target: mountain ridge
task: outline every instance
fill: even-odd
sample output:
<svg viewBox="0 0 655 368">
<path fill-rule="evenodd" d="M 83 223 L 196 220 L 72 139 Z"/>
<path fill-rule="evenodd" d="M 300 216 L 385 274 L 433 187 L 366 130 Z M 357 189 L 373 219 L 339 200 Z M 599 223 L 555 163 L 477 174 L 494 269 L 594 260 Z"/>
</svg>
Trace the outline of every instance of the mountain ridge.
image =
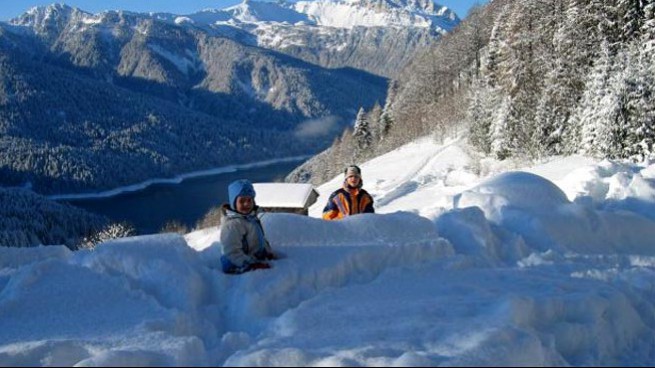
<svg viewBox="0 0 655 368">
<path fill-rule="evenodd" d="M 60 31 L 68 24 L 69 32 L 83 32 L 91 28 L 103 29 L 104 34 L 116 34 L 113 24 L 117 21 L 145 34 L 149 31 L 142 26 L 146 20 L 161 22 L 212 35 L 230 38 L 242 43 L 275 50 L 327 68 L 352 67 L 388 78 L 393 78 L 419 50 L 431 44 L 458 25 L 460 20 L 454 12 L 429 0 L 406 1 L 402 0 L 354 0 L 350 1 L 328 0 L 289 2 L 263 2 L 247 0 L 234 6 L 221 9 L 207 9 L 185 15 L 169 13 L 141 13 L 113 10 L 92 14 L 76 8 L 60 4 L 33 8 L 22 15 L 11 20 L 10 24 L 34 29 L 37 34 Z M 382 51 L 378 52 L 366 45 L 378 45 Z"/>
</svg>

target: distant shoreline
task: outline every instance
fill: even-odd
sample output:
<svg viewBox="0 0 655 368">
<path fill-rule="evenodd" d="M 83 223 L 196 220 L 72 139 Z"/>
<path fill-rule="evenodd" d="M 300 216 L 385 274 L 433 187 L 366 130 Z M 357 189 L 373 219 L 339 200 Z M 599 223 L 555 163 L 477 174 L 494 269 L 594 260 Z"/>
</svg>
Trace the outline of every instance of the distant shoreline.
<svg viewBox="0 0 655 368">
<path fill-rule="evenodd" d="M 125 193 L 137 192 L 145 189 L 152 185 L 159 184 L 180 184 L 186 179 L 202 177 L 234 172 L 241 170 L 268 166 L 274 164 L 287 162 L 300 161 L 311 157 L 311 155 L 296 156 L 285 158 L 269 160 L 246 164 L 224 166 L 217 168 L 186 173 L 177 176 L 173 178 L 160 178 L 150 179 L 143 182 L 100 192 L 92 193 L 68 194 L 61 194 L 46 196 L 49 200 L 78 200 L 91 199 L 110 198 Z"/>
</svg>

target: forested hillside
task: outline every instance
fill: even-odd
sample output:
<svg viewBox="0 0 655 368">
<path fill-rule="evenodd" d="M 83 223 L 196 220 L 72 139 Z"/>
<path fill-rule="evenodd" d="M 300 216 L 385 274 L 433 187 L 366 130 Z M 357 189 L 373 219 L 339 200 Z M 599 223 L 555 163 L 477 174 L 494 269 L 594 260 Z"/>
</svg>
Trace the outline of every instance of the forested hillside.
<svg viewBox="0 0 655 368">
<path fill-rule="evenodd" d="M 82 242 L 84 237 L 91 236 L 108 224 L 108 219 L 87 212 L 72 206 L 51 201 L 28 190 L 15 188 L 11 189 L 0 188 L 0 246 L 24 247 L 42 244 L 49 245 L 65 245 L 72 249 L 76 249 Z"/>
<path fill-rule="evenodd" d="M 431 134 L 438 138 L 458 134 L 468 134 L 470 143 L 482 154 L 501 159 L 514 157 L 532 159 L 551 155 L 579 153 L 595 157 L 625 158 L 637 161 L 653 157 L 655 114 L 655 6 L 652 0 L 632 1 L 622 0 L 600 1 L 558 0 L 496 0 L 481 8 L 475 9 L 453 33 L 446 36 L 433 48 L 415 60 L 390 87 L 385 105 L 361 112 L 352 131 L 345 131 L 330 149 L 293 173 L 288 180 L 310 180 L 317 183 L 335 175 L 346 164 L 371 158 L 423 135 Z"/>
<path fill-rule="evenodd" d="M 108 189 L 157 177 L 165 177 L 198 169 L 304 153 L 316 146 L 316 142 L 299 140 L 296 145 L 287 145 L 294 137 L 293 131 L 270 129 L 253 129 L 241 123 L 223 120 L 118 87 L 86 78 L 65 69 L 31 61 L 18 55 L 11 57 L 0 55 L 0 88 L 0 169 L 2 173 L 2 185 L 19 185 L 29 181 L 38 193 L 80 192 L 87 190 Z"/>
</svg>

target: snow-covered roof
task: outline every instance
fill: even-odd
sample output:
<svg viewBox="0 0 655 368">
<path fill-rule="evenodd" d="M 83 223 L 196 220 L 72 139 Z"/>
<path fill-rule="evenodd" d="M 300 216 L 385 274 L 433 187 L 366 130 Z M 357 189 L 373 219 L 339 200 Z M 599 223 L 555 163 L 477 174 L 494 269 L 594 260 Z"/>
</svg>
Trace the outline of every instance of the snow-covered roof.
<svg viewBox="0 0 655 368">
<path fill-rule="evenodd" d="M 256 202 L 258 206 L 265 207 L 292 208 L 303 208 L 314 203 L 307 203 L 314 189 L 311 184 L 295 183 L 254 183 L 256 194 Z"/>
</svg>

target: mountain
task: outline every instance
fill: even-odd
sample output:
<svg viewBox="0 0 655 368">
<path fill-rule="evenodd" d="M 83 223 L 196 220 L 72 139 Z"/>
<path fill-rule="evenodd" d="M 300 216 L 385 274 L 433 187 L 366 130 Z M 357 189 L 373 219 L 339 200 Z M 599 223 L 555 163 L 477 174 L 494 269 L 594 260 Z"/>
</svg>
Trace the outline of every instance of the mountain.
<svg viewBox="0 0 655 368">
<path fill-rule="evenodd" d="M 36 191 L 47 194 L 107 189 L 156 177 L 176 175 L 184 171 L 310 153 L 324 147 L 343 126 L 349 124 L 359 106 L 369 106 L 384 99 L 386 79 L 350 68 L 326 69 L 283 54 L 192 27 L 183 27 L 151 15 L 125 12 L 107 12 L 95 15 L 62 4 L 33 9 L 8 24 L 0 24 L 0 150 L 0 166 L 5 173 L 0 184 L 17 186 L 29 181 Z M 320 127 L 307 135 L 307 124 Z"/>
<path fill-rule="evenodd" d="M 198 27 L 225 35 L 235 35 L 235 28 L 252 36 L 251 42 L 259 46 L 276 50 L 312 63 L 331 68 L 351 67 L 367 71 L 380 76 L 393 77 L 410 61 L 415 54 L 436 41 L 459 24 L 459 18 L 452 11 L 429 0 L 418 1 L 330 0 L 287 2 L 261 2 L 246 0 L 239 5 L 220 10 L 210 9 L 184 16 L 177 16 L 170 14 L 156 14 L 155 17 L 190 27 Z"/>
<path fill-rule="evenodd" d="M 32 30 L 36 36 L 61 64 L 69 64 L 79 68 L 88 68 L 93 75 L 109 80 L 125 77 L 153 82 L 180 90 L 201 89 L 228 95 L 227 99 L 253 99 L 252 103 L 262 102 L 282 111 L 302 114 L 302 118 L 323 116 L 329 114 L 344 116 L 351 114 L 354 107 L 344 105 L 339 98 L 342 93 L 334 93 L 331 86 L 343 87 L 343 91 L 358 90 L 356 84 L 363 84 L 361 90 L 378 90 L 386 83 L 383 79 L 359 73 L 355 82 L 348 82 L 355 76 L 351 69 L 325 70 L 286 56 L 244 43 L 244 39 L 224 37 L 163 21 L 160 16 L 125 12 L 109 12 L 93 15 L 61 4 L 43 8 L 35 8 L 12 21 L 12 25 Z M 183 99 L 193 91 L 168 91 L 172 99 Z M 345 100 L 354 99 L 363 105 L 372 103 L 350 95 Z M 289 115 L 279 120 L 286 121 Z M 383 91 L 374 97 L 381 97 Z"/>
<path fill-rule="evenodd" d="M 91 29 L 103 29 L 106 35 L 130 34 L 130 28 L 145 34 L 143 20 L 158 21 L 209 34 L 233 39 L 241 43 L 275 50 L 327 68 L 355 68 L 391 79 L 419 52 L 456 27 L 461 22 L 454 12 L 429 0 L 415 1 L 393 0 L 328 0 L 289 2 L 264 2 L 245 0 L 240 4 L 223 9 L 208 9 L 188 15 L 161 13 L 142 14 L 110 11 L 94 15 L 65 5 L 55 5 L 33 8 L 11 22 L 16 25 L 32 28 L 38 33 L 54 40 L 58 32 L 67 27 L 69 31 L 82 32 Z M 192 62 L 187 55 L 183 55 L 184 64 Z M 123 26 L 116 28 L 116 22 Z"/>
</svg>

